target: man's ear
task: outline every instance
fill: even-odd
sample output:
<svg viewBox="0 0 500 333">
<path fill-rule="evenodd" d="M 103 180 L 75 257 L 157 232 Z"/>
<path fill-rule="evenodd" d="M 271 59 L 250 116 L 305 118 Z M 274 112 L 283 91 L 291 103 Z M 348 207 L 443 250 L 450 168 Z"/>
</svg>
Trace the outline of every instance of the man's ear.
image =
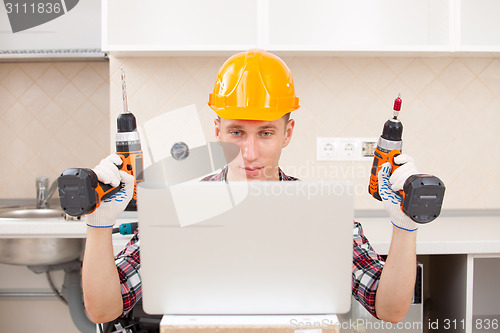
<svg viewBox="0 0 500 333">
<path fill-rule="evenodd" d="M 285 148 L 289 143 L 291 139 L 293 132 L 295 124 L 295 123 L 294 119 L 289 119 L 285 127 L 285 139 L 283 143 L 283 148 Z"/>
<path fill-rule="evenodd" d="M 214 121 L 215 129 L 215 135 L 218 142 L 221 142 L 220 131 L 220 121 L 217 117 Z"/>
</svg>

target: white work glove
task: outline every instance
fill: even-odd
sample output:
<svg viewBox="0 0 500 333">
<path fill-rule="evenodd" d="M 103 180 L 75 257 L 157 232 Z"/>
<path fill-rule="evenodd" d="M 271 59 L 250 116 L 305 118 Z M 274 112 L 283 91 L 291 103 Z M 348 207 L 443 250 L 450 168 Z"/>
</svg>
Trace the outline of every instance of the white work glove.
<svg viewBox="0 0 500 333">
<path fill-rule="evenodd" d="M 117 166 L 122 164 L 121 158 L 116 154 L 112 154 L 101 161 L 93 170 L 96 174 L 99 180 L 104 183 L 116 187 L 122 183 L 120 191 L 108 198 L 102 201 L 99 207 L 91 214 L 87 216 L 87 225 L 91 227 L 102 228 L 113 227 L 117 218 L 124 210 L 133 196 L 134 184 L 134 177 L 127 173 L 118 169 Z"/>
<path fill-rule="evenodd" d="M 398 228 L 409 231 L 414 231 L 418 229 L 418 225 L 401 210 L 402 197 L 396 192 L 403 189 L 403 186 L 405 182 L 410 176 L 418 173 L 412 158 L 407 155 L 402 154 L 395 157 L 394 162 L 402 165 L 394 171 L 392 175 L 390 174 L 392 167 L 390 163 L 384 163 L 378 174 L 378 179 L 379 193 L 382 199 L 383 204 L 390 216 L 392 223 Z"/>
</svg>

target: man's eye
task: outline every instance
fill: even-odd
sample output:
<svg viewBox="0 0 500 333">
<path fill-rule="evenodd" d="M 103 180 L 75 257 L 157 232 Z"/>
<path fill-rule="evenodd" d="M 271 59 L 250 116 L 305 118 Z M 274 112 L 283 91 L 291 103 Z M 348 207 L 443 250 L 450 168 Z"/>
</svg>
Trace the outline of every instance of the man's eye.
<svg viewBox="0 0 500 333">
<path fill-rule="evenodd" d="M 270 137 L 272 134 L 272 132 L 262 132 L 262 136 L 266 137 Z"/>
<path fill-rule="evenodd" d="M 240 136 L 241 134 L 241 132 L 239 131 L 231 131 L 230 133 L 235 136 Z"/>
</svg>

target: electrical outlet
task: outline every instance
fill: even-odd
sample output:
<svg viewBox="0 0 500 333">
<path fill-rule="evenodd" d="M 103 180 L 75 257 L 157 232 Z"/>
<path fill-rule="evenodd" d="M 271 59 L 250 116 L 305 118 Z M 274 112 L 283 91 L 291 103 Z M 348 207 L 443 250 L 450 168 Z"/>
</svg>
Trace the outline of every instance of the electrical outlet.
<svg viewBox="0 0 500 333">
<path fill-rule="evenodd" d="M 338 146 L 338 157 L 341 158 L 350 159 L 355 157 L 357 153 L 358 147 L 358 143 L 354 141 L 351 141 L 347 140 L 345 141 L 341 141 Z"/>
<path fill-rule="evenodd" d="M 330 138 L 319 138 L 318 136 L 317 141 L 317 160 L 322 161 L 331 160 L 335 160 L 337 152 L 337 144 L 335 140 L 330 140 Z"/>
<path fill-rule="evenodd" d="M 363 161 L 372 159 L 376 145 L 377 139 L 375 138 L 338 137 L 317 137 L 317 161 Z"/>
</svg>

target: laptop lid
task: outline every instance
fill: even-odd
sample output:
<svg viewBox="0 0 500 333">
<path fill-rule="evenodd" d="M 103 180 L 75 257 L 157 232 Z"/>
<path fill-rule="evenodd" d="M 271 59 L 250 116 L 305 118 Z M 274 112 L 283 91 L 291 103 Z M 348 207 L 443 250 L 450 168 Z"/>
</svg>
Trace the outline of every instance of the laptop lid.
<svg viewBox="0 0 500 333">
<path fill-rule="evenodd" d="M 344 182 L 317 182 L 295 181 L 291 182 L 190 182 L 169 186 L 145 182 L 138 185 L 138 206 L 141 254 L 141 275 L 143 287 L 143 304 L 145 311 L 151 314 L 188 314 L 192 315 L 227 314 L 309 314 L 346 313 L 350 307 L 352 256 L 353 189 L 351 184 Z"/>
</svg>

